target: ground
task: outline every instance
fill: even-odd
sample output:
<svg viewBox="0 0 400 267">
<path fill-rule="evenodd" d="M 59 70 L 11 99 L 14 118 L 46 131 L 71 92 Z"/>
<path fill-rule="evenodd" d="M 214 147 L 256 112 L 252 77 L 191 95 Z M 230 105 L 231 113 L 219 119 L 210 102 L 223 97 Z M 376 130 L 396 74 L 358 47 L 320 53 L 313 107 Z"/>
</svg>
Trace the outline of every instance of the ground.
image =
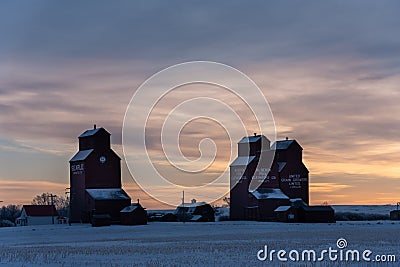
<svg viewBox="0 0 400 267">
<path fill-rule="evenodd" d="M 395 254 L 397 263 L 383 264 L 368 264 L 368 266 L 397 266 L 400 259 L 400 244 L 399 240 L 400 222 L 384 221 L 356 222 L 338 222 L 334 224 L 293 224 L 262 222 L 236 222 L 197 223 L 167 223 L 155 222 L 142 226 L 127 226 L 95 227 L 77 224 L 70 226 L 64 225 L 13 227 L 0 229 L 0 265 L 5 266 L 189 266 L 286 266 L 287 264 L 280 262 L 275 258 L 273 262 L 262 262 L 257 259 L 257 252 L 266 245 L 270 249 L 299 250 L 312 249 L 319 251 L 330 247 L 337 249 L 336 241 L 340 238 L 345 238 L 348 243 L 348 249 L 371 250 L 374 254 Z M 330 262 L 328 258 L 324 261 L 311 264 L 306 262 L 294 265 L 301 266 L 347 266 L 349 262 Z M 367 265 L 359 262 L 350 264 L 354 266 Z"/>
</svg>

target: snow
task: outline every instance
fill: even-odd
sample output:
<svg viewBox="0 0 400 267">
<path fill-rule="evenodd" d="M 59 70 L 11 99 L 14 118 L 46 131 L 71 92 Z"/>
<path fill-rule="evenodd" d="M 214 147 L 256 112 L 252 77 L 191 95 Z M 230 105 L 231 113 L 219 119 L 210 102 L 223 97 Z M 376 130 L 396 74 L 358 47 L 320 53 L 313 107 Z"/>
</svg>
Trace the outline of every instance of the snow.
<svg viewBox="0 0 400 267">
<path fill-rule="evenodd" d="M 74 158 L 71 158 L 70 162 L 81 161 L 85 160 L 94 150 L 93 149 L 89 149 L 87 150 L 82 150 L 77 152 L 73 157 Z"/>
<path fill-rule="evenodd" d="M 100 129 L 103 129 L 101 128 L 97 128 L 95 129 L 87 130 L 79 136 L 81 138 L 95 135 Z"/>
<path fill-rule="evenodd" d="M 128 206 L 121 210 L 120 212 L 127 213 L 134 211 L 138 206 L 136 205 L 130 205 L 132 206 Z"/>
<path fill-rule="evenodd" d="M 258 189 L 250 192 L 252 193 L 255 198 L 260 199 L 289 199 L 289 197 L 284 194 L 280 189 L 276 188 L 260 188 Z"/>
<path fill-rule="evenodd" d="M 281 206 L 277 208 L 273 211 L 278 212 L 283 212 L 288 210 L 292 207 L 290 206 Z"/>
<path fill-rule="evenodd" d="M 255 136 L 247 136 L 242 138 L 238 143 L 247 143 L 258 142 L 256 141 L 260 140 L 261 136 L 259 135 Z"/>
<path fill-rule="evenodd" d="M 86 189 L 86 191 L 93 199 L 98 200 L 109 200 L 126 199 L 130 199 L 130 198 L 126 193 L 125 191 L 119 188 L 107 188 L 103 189 Z"/>
<path fill-rule="evenodd" d="M 336 248 L 336 241 L 340 238 L 345 238 L 348 242 L 348 249 L 370 249 L 375 254 L 395 254 L 399 260 L 400 245 L 397 234 L 400 228 L 400 222 L 382 221 L 360 222 L 339 222 L 335 224 L 311 224 L 235 221 L 229 222 L 201 223 L 170 223 L 152 222 L 147 225 L 133 226 L 125 226 L 115 225 L 108 227 L 92 227 L 86 224 L 14 227 L 8 228 L 0 228 L 0 266 L 162 266 L 283 266 L 289 265 L 279 262 L 258 262 L 256 253 L 266 245 L 271 249 L 294 249 L 298 250 L 307 249 L 316 249 L 321 250 L 330 246 Z M 326 261 L 312 266 L 359 266 L 359 264 L 334 263 Z M 393 264 L 386 264 L 382 266 L 398 266 L 398 262 Z M 374 264 L 370 266 L 379 266 Z"/>
<path fill-rule="evenodd" d="M 288 148 L 294 141 L 295 140 L 280 140 L 282 141 L 277 141 L 272 145 L 271 149 L 278 150 L 284 150 Z"/>
</svg>

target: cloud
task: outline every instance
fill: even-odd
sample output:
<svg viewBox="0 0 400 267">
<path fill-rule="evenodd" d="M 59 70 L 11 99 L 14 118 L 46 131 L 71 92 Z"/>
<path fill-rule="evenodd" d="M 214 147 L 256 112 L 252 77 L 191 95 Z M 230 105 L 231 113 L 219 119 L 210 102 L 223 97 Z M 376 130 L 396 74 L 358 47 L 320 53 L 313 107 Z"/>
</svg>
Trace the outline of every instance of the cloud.
<svg viewBox="0 0 400 267">
<path fill-rule="evenodd" d="M 304 148 L 304 159 L 311 172 L 318 179 L 329 178 L 313 195 L 317 200 L 331 195 L 330 201 L 350 201 L 358 189 L 372 192 L 384 172 L 384 180 L 393 186 L 400 172 L 394 163 L 399 161 L 399 98 L 400 67 L 399 2 L 390 0 L 382 4 L 375 1 L 351 2 L 278 2 L 256 1 L 250 4 L 246 2 L 227 2 L 178 3 L 121 1 L 117 6 L 104 1 L 79 3 L 45 1 L 24 4 L 10 1 L 3 3 L 0 13 L 0 57 L 0 153 L 1 163 L 0 180 L 12 178 L 18 181 L 43 179 L 62 183 L 68 181 L 67 162 L 76 149 L 76 137 L 95 123 L 108 129 L 115 145 L 121 145 L 121 129 L 125 109 L 135 89 L 152 74 L 174 63 L 198 59 L 224 62 L 243 71 L 256 81 L 269 101 L 276 120 L 279 137 L 296 138 Z M 188 138 L 182 141 L 183 150 L 190 158 L 198 155 L 197 141 L 194 150 L 192 140 L 198 140 L 206 126 L 202 125 L 199 129 L 185 131 Z M 156 134 L 149 136 L 149 147 L 154 150 L 160 150 Z M 207 134 L 216 136 L 215 141 L 224 144 L 214 126 Z M 248 115 L 234 100 L 226 98 L 232 107 Z M 364 188 L 365 180 L 351 176 L 357 174 L 375 182 Z M 395 187 L 384 187 L 380 192 L 392 196 Z M 351 186 L 335 192 L 325 191 L 337 185 Z M 176 94 L 160 109 L 172 107 Z M 153 126 L 157 129 L 161 117 L 155 116 L 156 122 Z M 201 89 L 199 93 L 212 94 L 209 90 Z M 359 195 L 356 201 L 369 201 Z M 348 176 L 354 177 L 348 185 Z"/>
</svg>

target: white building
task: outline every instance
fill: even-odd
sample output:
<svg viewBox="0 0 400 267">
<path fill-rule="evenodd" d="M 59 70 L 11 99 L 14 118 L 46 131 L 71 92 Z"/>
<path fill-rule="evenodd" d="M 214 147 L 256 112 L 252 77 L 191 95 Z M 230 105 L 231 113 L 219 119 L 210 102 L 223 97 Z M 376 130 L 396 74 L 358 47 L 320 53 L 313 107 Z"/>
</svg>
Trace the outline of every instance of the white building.
<svg viewBox="0 0 400 267">
<path fill-rule="evenodd" d="M 16 226 L 41 225 L 56 224 L 60 223 L 60 218 L 56 209 L 54 205 L 24 205 L 20 217 L 16 219 Z M 64 223 L 64 220 L 61 220 L 61 223 Z"/>
</svg>

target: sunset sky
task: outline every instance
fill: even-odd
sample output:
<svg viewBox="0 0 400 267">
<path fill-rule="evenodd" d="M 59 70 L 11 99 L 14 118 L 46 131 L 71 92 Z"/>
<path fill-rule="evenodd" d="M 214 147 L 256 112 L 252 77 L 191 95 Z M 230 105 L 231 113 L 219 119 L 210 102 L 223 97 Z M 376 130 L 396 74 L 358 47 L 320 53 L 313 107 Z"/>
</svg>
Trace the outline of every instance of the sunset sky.
<svg viewBox="0 0 400 267">
<path fill-rule="evenodd" d="M 69 182 L 68 161 L 77 150 L 77 136 L 95 124 L 105 128 L 112 133 L 113 147 L 122 158 L 121 133 L 125 110 L 135 90 L 151 75 L 169 66 L 187 61 L 204 60 L 220 62 L 234 67 L 247 74 L 259 86 L 269 103 L 275 119 L 278 139 L 294 138 L 303 146 L 304 161 L 310 172 L 310 199 L 312 204 L 320 204 L 325 201 L 331 204 L 394 204 L 400 200 L 400 15 L 400 1 L 200 1 L 51 1 L 2 1 L 0 9 L 0 199 L 6 204 L 28 204 L 35 195 L 46 192 L 62 195 Z M 133 199 L 140 198 L 147 208 L 161 207 L 138 189 L 122 160 L 123 186 Z M 203 135 L 217 136 L 221 129 L 201 121 L 207 131 Z M 182 147 L 189 155 L 198 153 L 198 145 L 188 141 Z M 196 88 L 196 94 L 203 93 L 207 95 L 209 88 Z M 191 140 L 189 130 L 186 137 Z"/>
</svg>

